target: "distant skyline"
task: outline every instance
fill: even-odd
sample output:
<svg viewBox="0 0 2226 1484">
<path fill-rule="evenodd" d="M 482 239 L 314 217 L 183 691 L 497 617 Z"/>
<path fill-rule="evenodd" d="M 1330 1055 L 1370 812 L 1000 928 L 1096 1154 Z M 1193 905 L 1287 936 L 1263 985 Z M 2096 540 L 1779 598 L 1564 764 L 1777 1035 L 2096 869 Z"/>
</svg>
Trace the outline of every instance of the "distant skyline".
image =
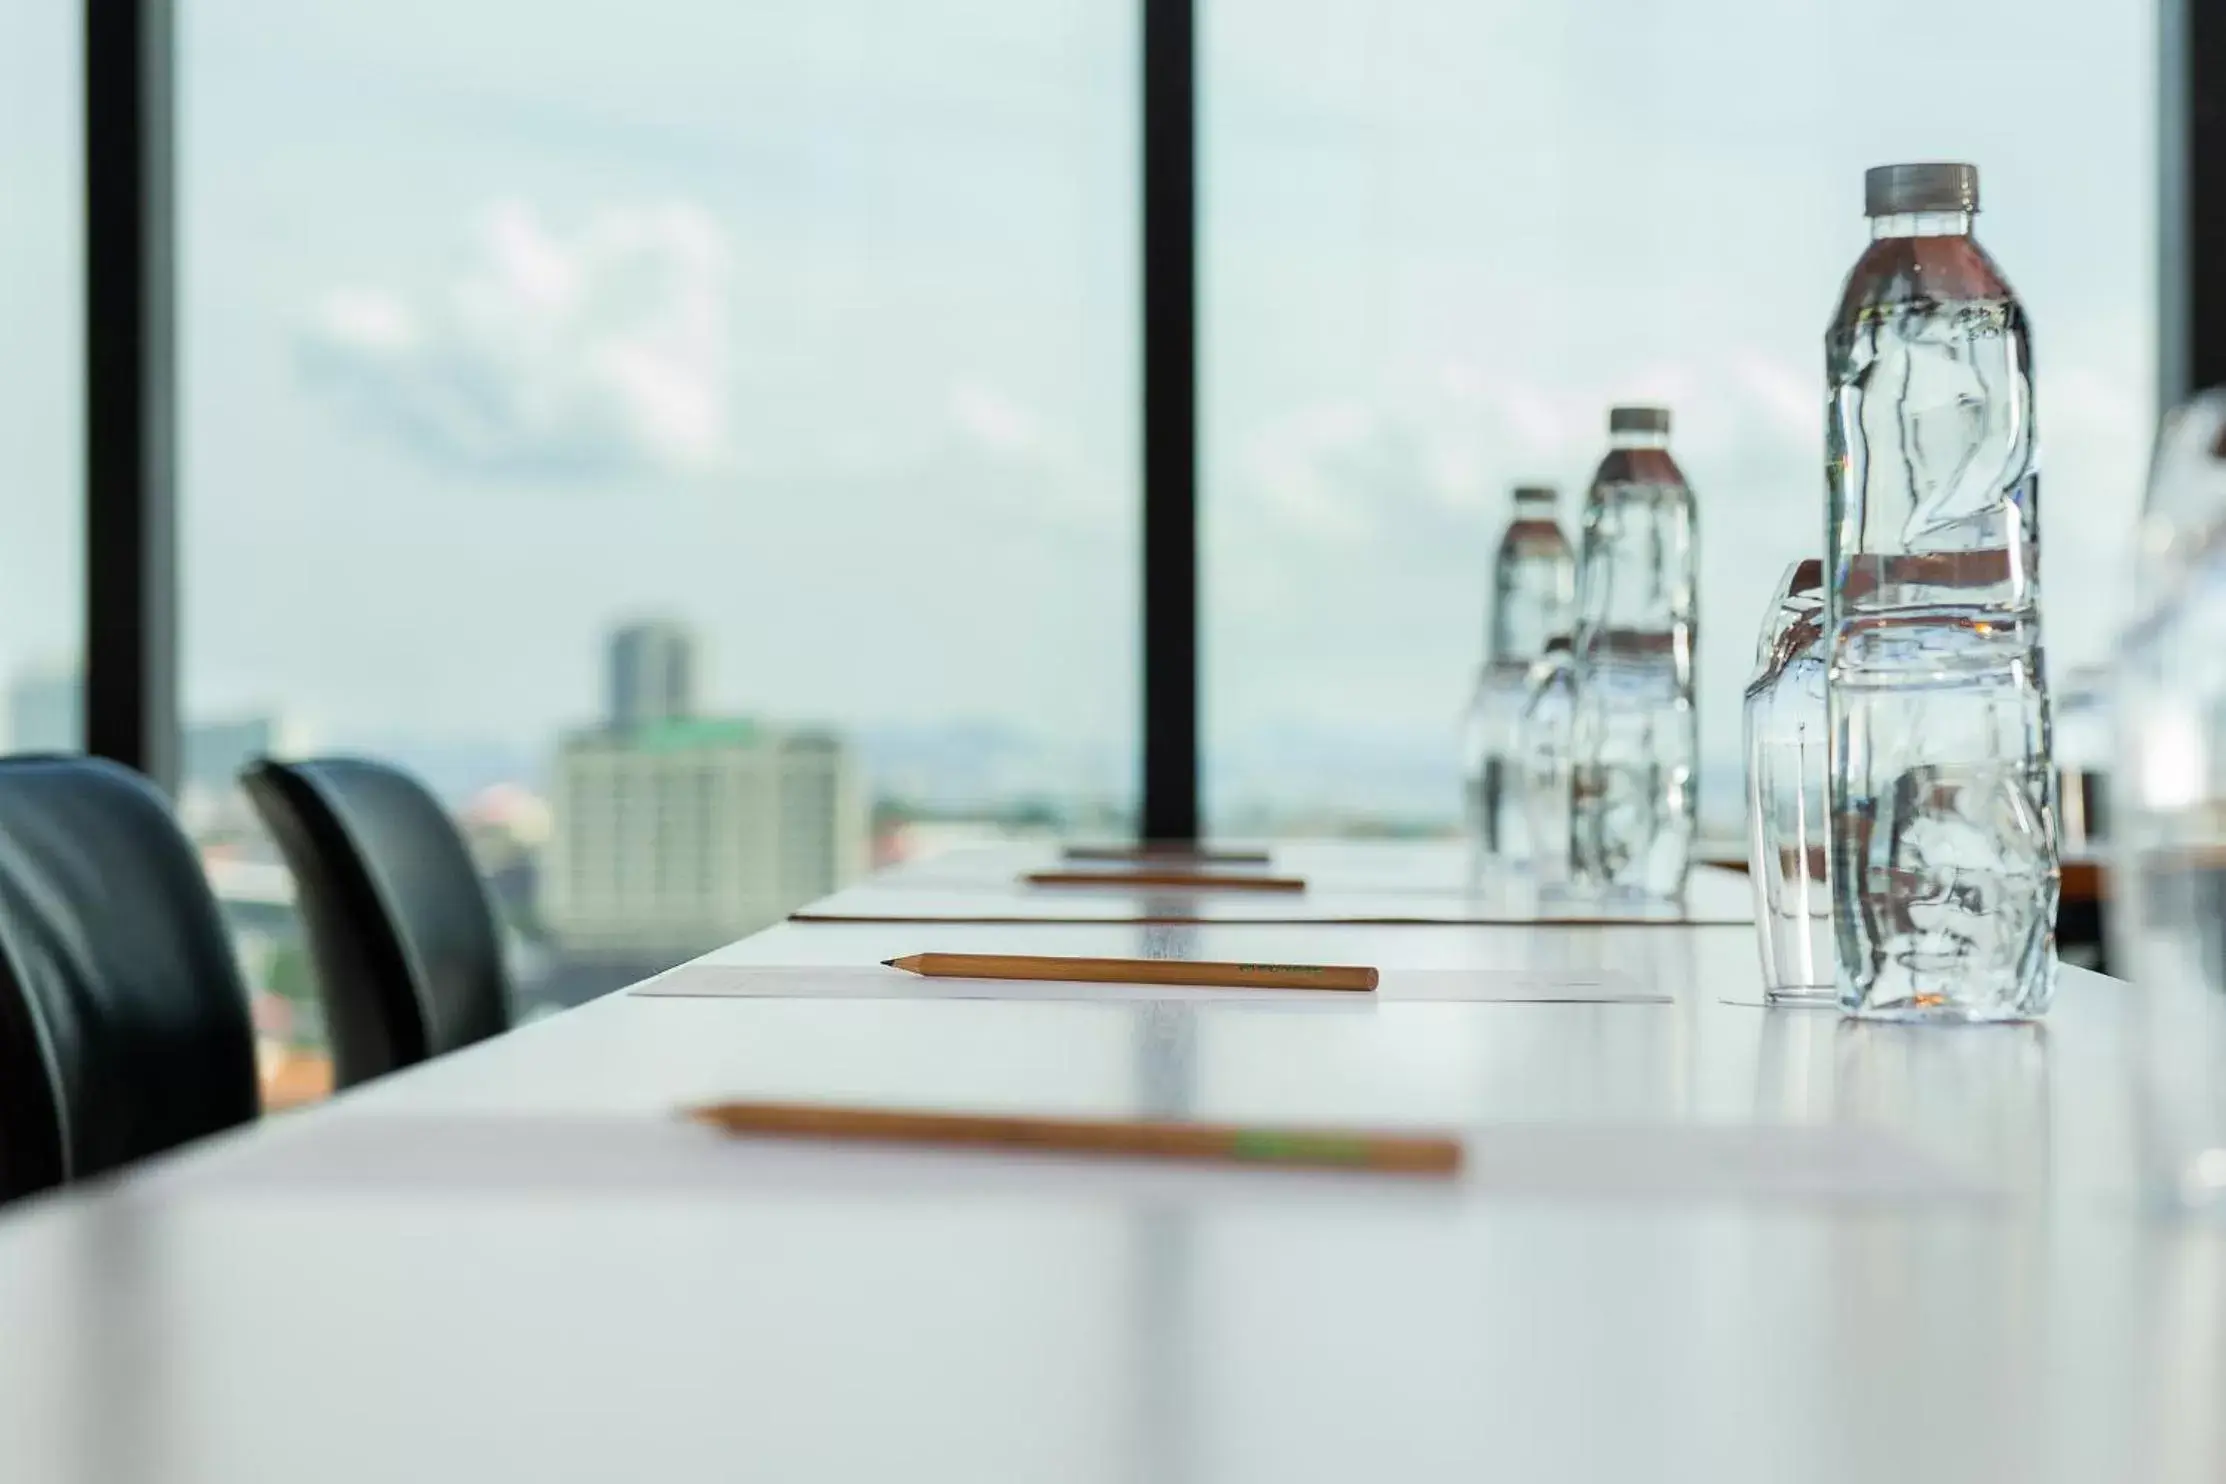
<svg viewBox="0 0 2226 1484">
<path fill-rule="evenodd" d="M 599 710 L 602 634 L 634 613 L 674 613 L 703 632 L 706 705 L 854 729 L 1003 728 L 1063 753 L 1131 753 L 1136 729 L 1135 101 L 1133 8 L 1100 0 L 828 0 L 808 6 L 668 0 L 585 6 L 201 0 L 180 12 L 184 687 L 197 714 L 282 708 L 336 741 L 407 736 L 538 751 Z M 1770 581 L 1821 541 L 1821 327 L 1862 239 L 1860 169 L 1890 157 L 1969 157 L 1983 168 L 1981 234 L 2027 299 L 2039 333 L 2046 603 L 2056 673 L 2105 653 L 2153 415 L 2154 17 L 2148 4 L 1779 0 L 1599 0 L 1587 5 L 1211 0 L 1205 16 L 1203 438 L 1206 738 L 1217 798 L 1349 752 L 1357 779 L 1407 777 L 1440 745 L 1450 781 L 1456 720 L 1481 646 L 1486 566 L 1513 482 L 1552 479 L 1571 520 L 1612 399 L 1669 399 L 1701 517 L 1703 745 L 1713 769 L 1736 757 L 1737 697 Z M 0 438 L 21 481 L 0 494 L 0 668 L 13 673 L 67 654 L 78 638 L 75 37 L 64 7 L 0 1 Z M 1920 37 L 1953 68 L 1877 64 L 1876 35 Z"/>
</svg>

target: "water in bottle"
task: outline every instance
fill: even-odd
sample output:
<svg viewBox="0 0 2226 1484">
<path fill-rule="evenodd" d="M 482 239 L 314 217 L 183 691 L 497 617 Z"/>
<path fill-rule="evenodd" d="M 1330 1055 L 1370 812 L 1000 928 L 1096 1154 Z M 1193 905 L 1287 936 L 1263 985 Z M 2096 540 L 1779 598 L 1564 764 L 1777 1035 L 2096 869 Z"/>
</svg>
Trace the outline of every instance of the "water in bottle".
<svg viewBox="0 0 2226 1484">
<path fill-rule="evenodd" d="M 1493 569 L 1486 656 L 1468 718 L 1464 761 L 1471 835 L 1481 856 L 1514 866 L 1527 860 L 1527 833 L 1517 751 L 1531 668 L 1544 652 L 1548 639 L 1568 633 L 1575 583 L 1575 562 L 1556 516 L 1557 491 L 1547 486 L 1519 486 L 1514 492 L 1514 514 L 1499 545 Z"/>
<path fill-rule="evenodd" d="M 1573 733 L 1572 858 L 1578 884 L 1610 901 L 1660 902 L 1682 897 L 1695 826 L 1698 745 L 1694 698 L 1696 533 L 1692 492 L 1668 449 L 1669 412 L 1661 407 L 1616 407 L 1610 414 L 1611 445 L 1588 492 L 1580 546 L 1577 623 L 1573 645 L 1577 693 Z"/>
<path fill-rule="evenodd" d="M 1895 1019 L 1999 1020 L 2044 1012 L 2054 989 L 2058 860 L 2038 582 L 2038 483 L 2030 338 L 2024 311 L 2001 272 L 1970 234 L 1978 202 L 1976 170 L 1966 165 L 1899 165 L 1870 170 L 1865 183 L 1873 239 L 1852 270 L 1827 337 L 1827 606 L 1834 912 L 1841 1003 L 1854 1014 Z"/>
</svg>

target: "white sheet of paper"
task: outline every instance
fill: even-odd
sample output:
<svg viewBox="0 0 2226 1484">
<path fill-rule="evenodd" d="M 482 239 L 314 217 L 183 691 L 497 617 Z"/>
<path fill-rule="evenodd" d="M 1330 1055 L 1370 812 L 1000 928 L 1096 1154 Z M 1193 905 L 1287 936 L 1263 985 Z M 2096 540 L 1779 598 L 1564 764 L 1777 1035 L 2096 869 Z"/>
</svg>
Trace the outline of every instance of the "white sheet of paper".
<svg viewBox="0 0 2226 1484">
<path fill-rule="evenodd" d="M 1466 1168 L 1455 1180 L 1002 1151 L 914 1148 L 731 1137 L 677 1118 L 360 1114 L 303 1124 L 295 1137 L 258 1139 L 157 1167 L 141 1178 L 164 1189 L 200 1196 L 392 1196 L 413 1193 L 436 1200 L 618 1195 L 750 1200 L 833 1191 L 940 1199 L 972 1195 L 1200 1202 L 1366 1198 L 1442 1203 L 1488 1198 L 1618 1203 L 1903 1205 L 1998 1200 L 2005 1191 L 1887 1132 L 1859 1125 L 1579 1125 L 1487 1126 L 1462 1130 Z"/>
<path fill-rule="evenodd" d="M 790 914 L 796 922 L 952 922 L 1007 923 L 1182 922 L 1275 925 L 1342 923 L 1365 925 L 1574 925 L 1745 926 L 1754 922 L 1751 894 L 1741 879 L 1712 871 L 1695 873 L 1683 906 L 1609 907 L 1576 899 L 1552 903 L 1452 893 L 1296 891 L 1275 892 L 1094 887 L 1025 887 L 1017 884 L 971 889 L 899 887 L 868 884 L 847 888 Z"/>
<path fill-rule="evenodd" d="M 1508 1194 L 1559 1198 L 1663 1201 L 1868 1202 L 1901 1203 L 1923 1200 L 1982 1200 L 2000 1197 L 2001 1189 L 1885 1130 L 1854 1124 L 1722 1126 L 1668 1124 L 1618 1127 L 1542 1126 L 1478 1130 L 1467 1139 L 1468 1158 L 1481 1184 Z"/>
<path fill-rule="evenodd" d="M 724 998 L 1030 999 L 1100 1001 L 1215 1001 L 1363 1006 L 1381 1002 L 1670 1003 L 1672 998 L 1613 971 L 1384 969 L 1375 992 L 928 978 L 884 966 L 766 967 L 698 964 L 683 966 L 630 990 L 643 997 Z"/>
<path fill-rule="evenodd" d="M 1840 1006 L 1834 998 L 1771 1000 L 1760 997 L 1741 998 L 1719 997 L 1719 1003 L 1728 1007 L 1770 1010 L 1803 1011 L 1825 1011 L 1836 1015 L 1840 1013 Z"/>
</svg>

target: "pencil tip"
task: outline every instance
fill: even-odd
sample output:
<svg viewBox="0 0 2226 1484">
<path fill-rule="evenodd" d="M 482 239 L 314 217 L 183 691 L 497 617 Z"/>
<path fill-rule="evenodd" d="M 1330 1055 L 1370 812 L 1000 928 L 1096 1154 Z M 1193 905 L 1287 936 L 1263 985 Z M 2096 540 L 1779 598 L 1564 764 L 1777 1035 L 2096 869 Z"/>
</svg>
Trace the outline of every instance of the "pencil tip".
<svg viewBox="0 0 2226 1484">
<path fill-rule="evenodd" d="M 892 967 L 897 966 L 897 961 L 894 959 L 881 961 L 882 965 Z"/>
</svg>

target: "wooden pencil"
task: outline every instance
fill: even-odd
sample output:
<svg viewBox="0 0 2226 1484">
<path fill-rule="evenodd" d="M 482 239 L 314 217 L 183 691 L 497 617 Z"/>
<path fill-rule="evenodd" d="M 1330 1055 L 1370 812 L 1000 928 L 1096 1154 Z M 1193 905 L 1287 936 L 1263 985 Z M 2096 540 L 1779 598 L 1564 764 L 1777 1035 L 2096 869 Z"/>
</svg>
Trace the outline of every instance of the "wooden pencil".
<svg viewBox="0 0 2226 1484">
<path fill-rule="evenodd" d="M 727 1102 L 687 1108 L 684 1116 L 736 1135 L 838 1141 L 989 1148 L 1237 1164 L 1261 1164 L 1435 1175 L 1455 1175 L 1463 1162 L 1461 1141 L 1449 1136 L 1328 1129 L 1303 1129 L 1178 1122 L 1074 1119 L 784 1103 Z"/>
<path fill-rule="evenodd" d="M 1212 865 L 1269 865 L 1272 856 L 1265 850 L 1218 849 L 1172 842 L 1162 842 L 1133 846 L 1069 846 L 1063 852 L 1064 859 L 1077 862 Z"/>
<path fill-rule="evenodd" d="M 1380 976 L 1374 967 L 1259 964 L 1150 959 L 1115 959 L 1044 956 L 926 953 L 886 960 L 884 964 L 926 977 L 1033 981 L 1177 985 L 1183 986 L 1366 992 L 1377 988 Z"/>
<path fill-rule="evenodd" d="M 1305 890 L 1304 879 L 1293 877 L 1227 875 L 1165 870 L 1144 869 L 1129 871 L 1042 871 L 1030 873 L 1023 878 L 1029 885 L 1056 887 L 1103 887 L 1197 890 L 1223 890 L 1269 892 L 1296 892 Z"/>
</svg>

